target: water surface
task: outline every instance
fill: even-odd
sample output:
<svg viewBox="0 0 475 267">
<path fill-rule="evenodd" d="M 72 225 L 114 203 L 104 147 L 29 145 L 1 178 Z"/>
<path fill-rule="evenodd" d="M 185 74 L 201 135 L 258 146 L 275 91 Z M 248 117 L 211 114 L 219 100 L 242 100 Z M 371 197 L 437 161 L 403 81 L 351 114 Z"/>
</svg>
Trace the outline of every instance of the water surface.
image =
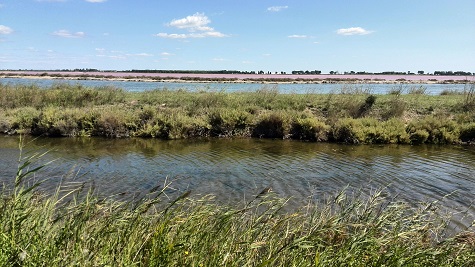
<svg viewBox="0 0 475 267">
<path fill-rule="evenodd" d="M 437 95 L 446 90 L 458 92 L 462 92 L 468 88 L 463 84 L 337 84 L 317 84 L 313 83 L 303 84 L 271 84 L 249 83 L 207 83 L 157 82 L 131 81 L 87 80 L 47 79 L 2 78 L 0 78 L 0 83 L 7 84 L 21 84 L 25 85 L 34 84 L 43 87 L 48 87 L 58 83 L 79 84 L 90 87 L 112 86 L 132 92 L 139 92 L 158 89 L 177 90 L 185 90 L 193 92 L 202 90 L 209 91 L 240 92 L 252 92 L 264 88 L 276 90 L 281 93 L 293 93 L 300 94 L 313 93 L 322 94 L 347 92 L 345 93 L 358 92 L 362 92 L 376 94 L 386 94 L 392 90 L 397 90 L 401 89 L 403 93 L 407 93 L 411 90 L 423 87 L 425 94 Z"/>
<path fill-rule="evenodd" d="M 189 190 L 195 195 L 215 194 L 222 201 L 236 203 L 251 199 L 264 188 L 269 187 L 281 197 L 291 197 L 295 204 L 303 203 L 309 200 L 318 200 L 337 193 L 348 186 L 349 191 L 362 191 L 369 193 L 381 188 L 392 197 L 412 203 L 438 201 L 446 211 L 457 212 L 456 227 L 463 228 L 471 224 L 475 217 L 473 198 L 475 191 L 475 148 L 452 146 L 399 146 L 395 145 L 375 146 L 367 145 L 359 146 L 293 141 L 249 139 L 219 139 L 167 141 L 152 139 L 53 138 L 27 139 L 25 151 L 50 151 L 40 162 L 55 161 L 44 170 L 37 174 L 38 179 L 45 177 L 51 178 L 43 187 L 47 190 L 52 190 L 60 180 L 87 182 L 94 185 L 98 193 L 107 196 L 118 194 L 127 197 L 133 197 L 144 193 L 157 186 L 172 181 L 170 189 L 166 191 L 170 195 L 183 193 Z M 0 182 L 8 184 L 13 180 L 19 156 L 18 137 L 0 136 Z"/>
</svg>

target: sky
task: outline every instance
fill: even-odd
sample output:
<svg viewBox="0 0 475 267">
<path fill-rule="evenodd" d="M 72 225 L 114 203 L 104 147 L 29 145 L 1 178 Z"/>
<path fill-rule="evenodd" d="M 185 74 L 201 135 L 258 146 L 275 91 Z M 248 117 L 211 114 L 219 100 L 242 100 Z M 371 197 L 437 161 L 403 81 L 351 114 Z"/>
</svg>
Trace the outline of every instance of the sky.
<svg viewBox="0 0 475 267">
<path fill-rule="evenodd" d="M 225 70 L 285 72 L 296 70 L 318 70 L 324 73 L 352 71 L 381 72 L 386 71 L 416 72 L 421 70 L 429 73 L 436 71 L 464 71 L 475 72 L 475 0 L 248 0 L 15 0 L 0 0 L 0 69 L 74 69 L 89 68 L 103 70 L 159 69 L 186 70 Z"/>
</svg>

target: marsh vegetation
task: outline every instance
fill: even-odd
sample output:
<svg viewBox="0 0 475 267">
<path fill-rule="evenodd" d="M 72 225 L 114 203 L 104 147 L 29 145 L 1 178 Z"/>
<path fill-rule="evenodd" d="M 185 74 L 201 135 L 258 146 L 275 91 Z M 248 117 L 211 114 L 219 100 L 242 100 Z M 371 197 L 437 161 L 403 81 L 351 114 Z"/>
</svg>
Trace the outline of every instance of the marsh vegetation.
<svg viewBox="0 0 475 267">
<path fill-rule="evenodd" d="M 209 91 L 190 92 L 184 90 L 172 91 L 164 89 L 140 92 L 129 92 L 113 87 L 90 88 L 79 85 L 56 84 L 48 88 L 43 88 L 33 85 L 10 85 L 0 84 L 0 131 L 9 134 L 22 133 L 47 136 L 96 136 L 119 137 L 147 137 L 167 139 L 177 139 L 199 137 L 251 137 L 351 143 L 410 144 L 431 143 L 435 144 L 470 143 L 475 139 L 475 84 L 467 84 L 463 93 L 447 91 L 440 95 L 425 95 L 423 87 L 407 88 L 396 85 L 387 95 L 373 95 L 368 91 L 343 86 L 339 92 L 328 94 L 281 94 L 269 84 L 254 92 L 243 92 L 227 93 L 223 91 Z"/>
</svg>

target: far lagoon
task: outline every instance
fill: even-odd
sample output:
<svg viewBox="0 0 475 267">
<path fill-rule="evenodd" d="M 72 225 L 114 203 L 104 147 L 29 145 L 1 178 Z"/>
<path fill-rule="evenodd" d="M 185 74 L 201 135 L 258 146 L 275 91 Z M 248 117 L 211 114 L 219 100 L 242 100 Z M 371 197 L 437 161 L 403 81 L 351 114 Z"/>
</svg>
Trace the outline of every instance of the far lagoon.
<svg viewBox="0 0 475 267">
<path fill-rule="evenodd" d="M 432 95 L 438 95 L 445 91 L 456 92 L 462 92 L 466 89 L 466 85 L 462 83 L 411 83 L 410 81 L 405 83 L 335 83 L 279 83 L 268 82 L 264 83 L 256 82 L 187 82 L 179 80 L 171 81 L 145 81 L 133 79 L 127 80 L 93 79 L 40 78 L 28 78 L 0 77 L 0 84 L 12 84 L 29 85 L 33 84 L 43 87 L 49 87 L 54 84 L 59 84 L 63 83 L 72 84 L 80 84 L 87 87 L 99 87 L 110 86 L 123 89 L 132 92 L 141 92 L 149 90 L 165 90 L 210 91 L 239 92 L 253 92 L 262 89 L 269 89 L 276 90 L 280 93 L 287 94 L 291 93 L 300 94 L 315 93 L 319 94 L 360 92 L 374 94 L 386 94 L 395 90 L 407 93 L 411 90 L 423 88 L 425 94 Z"/>
</svg>

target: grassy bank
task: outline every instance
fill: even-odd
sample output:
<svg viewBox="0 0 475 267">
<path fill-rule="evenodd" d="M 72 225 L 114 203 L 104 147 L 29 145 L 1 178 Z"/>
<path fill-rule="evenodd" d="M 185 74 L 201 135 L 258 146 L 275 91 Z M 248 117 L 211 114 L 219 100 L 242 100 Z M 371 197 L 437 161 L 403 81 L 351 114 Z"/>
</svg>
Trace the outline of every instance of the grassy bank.
<svg viewBox="0 0 475 267">
<path fill-rule="evenodd" d="M 22 160 L 13 187 L 2 189 L 0 201 L 0 266 L 279 266 L 473 266 L 475 262 L 475 234 L 467 230 L 450 237 L 444 236 L 448 217 L 441 217 L 436 203 L 410 205 L 388 198 L 380 191 L 368 196 L 361 193 L 342 192 L 297 209 L 293 206 L 290 212 L 285 212 L 287 202 L 264 190 L 251 201 L 230 207 L 214 202 L 212 196 L 198 197 L 189 192 L 171 199 L 165 194 L 166 184 L 157 187 L 143 199 L 127 202 L 118 201 L 111 198 L 100 198 L 84 191 L 82 185 L 63 184 L 54 194 L 40 192 L 30 178 L 42 165 L 36 161 L 42 156 L 37 154 Z"/>
<path fill-rule="evenodd" d="M 467 84 L 465 92 L 461 93 L 447 91 L 437 96 L 424 95 L 424 87 L 408 88 L 398 85 L 387 95 L 372 95 L 356 88 L 342 86 L 341 90 L 333 94 L 280 94 L 270 84 L 255 92 L 237 93 L 228 93 L 217 91 L 195 92 L 159 90 L 136 93 L 129 93 L 117 88 L 89 88 L 79 85 L 58 84 L 46 89 L 31 85 L 21 85 L 15 86 L 0 84 L 0 132 L 10 134 L 21 133 L 49 136 L 97 136 L 120 137 L 147 137 L 169 139 L 201 137 L 230 137 L 287 138 L 314 141 L 356 143 L 391 143 L 410 144 L 431 143 L 438 144 L 469 143 L 475 141 L 475 84 Z"/>
</svg>

